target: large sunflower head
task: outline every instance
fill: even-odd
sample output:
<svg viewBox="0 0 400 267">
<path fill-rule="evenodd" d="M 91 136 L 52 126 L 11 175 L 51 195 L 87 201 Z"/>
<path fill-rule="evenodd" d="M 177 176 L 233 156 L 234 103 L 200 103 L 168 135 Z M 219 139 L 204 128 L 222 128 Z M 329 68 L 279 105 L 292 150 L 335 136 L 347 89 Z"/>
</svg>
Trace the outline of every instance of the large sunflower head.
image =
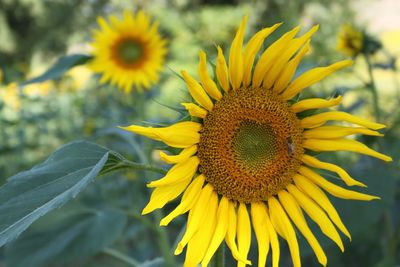
<svg viewBox="0 0 400 267">
<path fill-rule="evenodd" d="M 189 212 L 186 231 L 174 254 L 179 254 L 186 248 L 185 266 L 193 267 L 200 263 L 205 267 L 224 240 L 241 267 L 251 263 L 247 260 L 253 228 L 258 244 L 258 266 L 265 266 L 268 253 L 271 247 L 273 267 L 278 267 L 280 253 L 279 236 L 288 242 L 294 266 L 300 266 L 300 253 L 295 228 L 302 233 L 314 251 L 318 261 L 325 266 L 327 262 L 326 255 L 307 224 L 304 213 L 308 214 L 321 230 L 343 250 L 343 244 L 336 228 L 350 238 L 349 233 L 324 191 L 343 199 L 372 200 L 376 197 L 342 188 L 322 177 L 316 169 L 322 169 L 336 173 L 349 186 L 364 186 L 339 166 L 320 160 L 308 152 L 315 151 L 321 152 L 343 150 L 369 155 L 387 161 L 391 158 L 375 151 L 355 140 L 345 137 L 356 134 L 382 136 L 376 130 L 386 127 L 381 124 L 368 121 L 341 111 L 320 112 L 307 117 L 303 111 L 337 106 L 341 98 L 326 99 L 313 98 L 289 102 L 302 91 L 337 70 L 353 64 L 348 59 L 328 66 L 312 69 L 293 79 L 297 66 L 309 48 L 310 39 L 319 26 L 314 27 L 303 35 L 297 38 L 298 27 L 286 33 L 263 51 L 255 63 L 255 59 L 264 41 L 280 24 L 258 31 L 243 48 L 246 17 L 242 22 L 230 47 L 228 64 L 219 46 L 216 64 L 216 80 L 211 78 L 206 65 L 206 54 L 201 51 L 198 69 L 199 82 L 183 70 L 182 75 L 194 102 L 183 104 L 193 119 L 162 128 L 150 128 L 132 125 L 124 129 L 164 142 L 170 146 L 183 149 L 178 155 L 168 155 L 162 152 L 160 156 L 167 164 L 175 164 L 162 179 L 147 184 L 154 190 L 143 214 L 149 213 L 162 207 L 183 193 L 180 203 L 171 213 L 161 220 L 161 225 L 166 225 L 177 216 Z M 328 121 L 343 121 L 358 127 L 327 124 Z"/>
<path fill-rule="evenodd" d="M 108 22 L 102 17 L 98 18 L 98 24 L 101 27 L 93 32 L 92 53 L 94 57 L 90 65 L 95 72 L 101 73 L 101 83 L 110 82 L 128 93 L 131 91 L 133 86 L 140 91 L 144 88 L 147 89 L 159 81 L 159 74 L 162 69 L 167 51 L 166 46 L 166 41 L 162 38 L 158 32 L 158 22 L 151 22 L 150 17 L 140 10 L 137 14 L 125 11 L 123 18 L 119 19 L 114 16 L 109 17 Z"/>
</svg>

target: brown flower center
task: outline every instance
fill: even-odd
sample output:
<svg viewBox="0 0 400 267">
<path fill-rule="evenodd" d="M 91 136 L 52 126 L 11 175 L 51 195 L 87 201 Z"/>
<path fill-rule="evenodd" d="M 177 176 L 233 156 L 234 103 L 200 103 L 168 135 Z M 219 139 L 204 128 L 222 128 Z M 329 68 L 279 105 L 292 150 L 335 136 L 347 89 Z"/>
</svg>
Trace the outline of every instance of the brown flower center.
<svg viewBox="0 0 400 267">
<path fill-rule="evenodd" d="M 275 195 L 292 181 L 292 177 L 301 164 L 300 158 L 303 153 L 302 142 L 302 129 L 296 116 L 289 108 L 288 104 L 272 91 L 262 88 L 255 89 L 248 88 L 244 89 L 233 90 L 224 96 L 222 100 L 215 104 L 214 109 L 205 117 L 201 134 L 198 153 L 200 160 L 200 172 L 204 174 L 208 182 L 212 184 L 218 193 L 233 200 L 248 203 L 255 201 L 265 200 L 269 197 Z"/>
<path fill-rule="evenodd" d="M 147 55 L 146 48 L 145 50 L 146 45 L 143 41 L 132 37 L 124 37 L 117 41 L 112 47 L 112 56 L 115 62 L 122 67 L 134 69 L 139 67 L 146 61 Z"/>
</svg>

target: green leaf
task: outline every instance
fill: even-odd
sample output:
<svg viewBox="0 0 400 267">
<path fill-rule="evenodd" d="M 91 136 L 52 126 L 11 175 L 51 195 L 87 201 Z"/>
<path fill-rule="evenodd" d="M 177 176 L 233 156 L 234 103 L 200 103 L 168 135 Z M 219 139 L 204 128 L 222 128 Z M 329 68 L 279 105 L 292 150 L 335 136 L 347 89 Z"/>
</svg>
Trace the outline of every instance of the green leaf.
<svg viewBox="0 0 400 267">
<path fill-rule="evenodd" d="M 66 72 L 73 67 L 84 64 L 91 59 L 92 59 L 92 56 L 81 54 L 72 54 L 74 55 L 69 55 L 59 58 L 57 62 L 45 72 L 41 75 L 25 82 L 21 84 L 23 86 L 34 83 L 40 83 L 48 80 L 52 80 L 60 78 Z"/>
<path fill-rule="evenodd" d="M 104 208 L 96 210 L 81 206 L 77 208 L 68 204 L 66 207 L 51 213 L 34 223 L 31 228 L 22 234 L 20 238 L 6 247 L 5 258 L 7 266 L 22 267 L 29 266 L 34 267 L 57 262 L 57 266 L 62 262 L 67 262 L 76 259 L 92 255 L 111 245 L 122 233 L 127 222 L 127 218 L 125 214 L 118 210 L 110 208 Z"/>
<path fill-rule="evenodd" d="M 61 206 L 74 197 L 86 187 L 100 172 L 106 164 L 109 157 L 109 150 L 87 142 L 74 142 L 64 146 L 54 153 L 43 163 L 34 167 L 31 170 L 20 173 L 10 178 L 6 184 L 0 188 L 0 246 L 15 238 L 31 224 L 40 217 L 52 210 Z"/>
<path fill-rule="evenodd" d="M 117 153 L 95 144 L 83 141 L 77 141 L 64 146 L 55 152 L 44 162 L 27 171 L 18 174 L 10 178 L 5 185 L 0 188 L 0 246 L 14 239 L 30 225 L 39 218 L 52 210 L 61 206 L 73 198 L 85 188 L 96 177 L 117 170 L 128 168 L 139 170 L 147 170 L 164 174 L 165 170 L 146 164 L 141 164 L 129 161 Z"/>
</svg>

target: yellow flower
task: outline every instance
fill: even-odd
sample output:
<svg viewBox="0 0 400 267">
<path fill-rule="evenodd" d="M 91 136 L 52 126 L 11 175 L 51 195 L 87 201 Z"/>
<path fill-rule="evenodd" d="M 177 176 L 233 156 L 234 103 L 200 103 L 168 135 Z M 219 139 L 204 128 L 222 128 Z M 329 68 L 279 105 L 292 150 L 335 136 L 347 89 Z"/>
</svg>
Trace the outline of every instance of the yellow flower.
<svg viewBox="0 0 400 267">
<path fill-rule="evenodd" d="M 307 224 L 304 212 L 318 224 L 324 234 L 331 239 L 343 250 L 343 244 L 336 227 L 350 238 L 349 233 L 324 191 L 339 198 L 369 201 L 379 198 L 340 187 L 322 177 L 316 169 L 322 169 L 336 173 L 349 186 L 364 186 L 339 166 L 319 160 L 307 151 L 333 151 L 344 150 L 368 155 L 387 161 L 392 158 L 375 151 L 355 140 L 344 138 L 350 135 L 358 134 L 381 136 L 377 130 L 386 126 L 339 111 L 328 111 L 305 117 L 303 111 L 336 106 L 342 97 L 327 100 L 318 98 L 303 99 L 290 105 L 290 100 L 304 90 L 337 70 L 351 65 L 353 61 L 347 60 L 324 67 L 312 69 L 293 79 L 297 66 L 309 48 L 310 39 L 319 26 L 314 27 L 302 36 L 296 37 L 299 27 L 287 32 L 262 52 L 255 64 L 255 58 L 264 41 L 280 24 L 265 28 L 254 35 L 243 50 L 244 31 L 247 17 L 242 22 L 231 45 L 228 66 L 222 50 L 219 46 L 215 72 L 218 84 L 210 77 L 206 64 L 206 54 L 201 51 L 198 69 L 200 83 L 183 70 L 182 75 L 195 102 L 183 104 L 194 120 L 181 122 L 167 127 L 155 128 L 132 125 L 123 129 L 166 143 L 170 146 L 183 149 L 178 155 L 168 155 L 162 152 L 160 156 L 167 164 L 175 164 L 162 179 L 148 183 L 148 187 L 154 188 L 149 202 L 142 212 L 146 214 L 163 207 L 183 193 L 180 204 L 160 222 L 162 226 L 168 225 L 176 216 L 189 212 L 186 230 L 174 253 L 179 254 L 186 248 L 185 267 L 207 266 L 216 250 L 224 240 L 241 267 L 250 264 L 247 258 L 250 247 L 252 228 L 257 239 L 259 252 L 258 266 L 265 266 L 268 253 L 271 247 L 273 267 L 278 267 L 280 253 L 279 236 L 287 241 L 295 267 L 300 266 L 300 254 L 295 227 L 302 233 L 314 251 L 318 261 L 325 266 L 327 262 L 326 255 Z M 359 127 L 326 125 L 327 121 L 346 121 Z"/>
<path fill-rule="evenodd" d="M 19 91 L 16 83 L 11 83 L 6 86 L 0 86 L 0 98 L 2 103 L 3 101 L 5 105 L 14 111 L 19 111 L 21 108 L 21 100 L 19 95 Z"/>
<path fill-rule="evenodd" d="M 346 24 L 342 26 L 338 36 L 337 47 L 338 50 L 344 54 L 350 56 L 355 56 L 359 54 L 363 49 L 364 43 L 364 38 L 363 33 L 359 31 L 352 26 L 348 24 Z"/>
<path fill-rule="evenodd" d="M 89 64 L 94 71 L 102 74 L 101 83 L 111 82 L 111 84 L 116 85 L 127 93 L 131 91 L 133 85 L 140 91 L 144 88 L 146 89 L 158 82 L 160 73 L 162 69 L 167 51 L 166 46 L 166 41 L 162 39 L 158 32 L 158 22 L 151 23 L 150 17 L 140 10 L 136 15 L 126 11 L 122 19 L 118 19 L 114 16 L 109 16 L 109 23 L 106 22 L 104 18 L 98 18 L 98 22 L 100 29 L 94 31 L 92 44 L 94 60 Z"/>
</svg>

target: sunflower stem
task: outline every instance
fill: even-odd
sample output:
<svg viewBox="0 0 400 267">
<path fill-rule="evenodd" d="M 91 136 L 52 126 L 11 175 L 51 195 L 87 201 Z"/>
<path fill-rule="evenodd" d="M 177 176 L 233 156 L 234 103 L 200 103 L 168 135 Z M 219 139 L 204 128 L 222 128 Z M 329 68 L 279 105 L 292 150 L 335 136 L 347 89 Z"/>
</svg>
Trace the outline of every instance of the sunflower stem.
<svg viewBox="0 0 400 267">
<path fill-rule="evenodd" d="M 162 174 L 166 174 L 168 172 L 164 170 L 164 169 L 153 166 L 149 164 L 142 164 L 126 160 L 122 163 L 128 168 L 131 168 L 139 170 L 144 170 L 153 172 Z"/>
<path fill-rule="evenodd" d="M 140 263 L 136 260 L 124 254 L 119 251 L 112 248 L 106 248 L 101 251 L 105 254 L 106 254 L 127 264 L 130 266 L 135 267 L 140 266 Z"/>
<path fill-rule="evenodd" d="M 162 174 L 166 174 L 166 172 L 164 169 L 153 166 L 149 164 L 145 164 L 133 162 L 125 159 L 123 161 L 116 165 L 111 168 L 108 168 L 100 173 L 103 175 L 110 172 L 122 169 L 127 169 L 127 168 L 136 170 L 140 170 L 149 171 Z"/>
<path fill-rule="evenodd" d="M 374 111 L 376 120 L 379 121 L 380 117 L 380 111 L 379 107 L 378 94 L 374 77 L 373 72 L 373 67 L 368 54 L 364 52 L 364 56 L 367 66 L 369 78 L 368 88 L 371 92 L 372 96 L 373 104 Z"/>
<path fill-rule="evenodd" d="M 216 267 L 225 267 L 225 244 L 223 241 L 214 255 L 213 264 L 214 262 L 213 266 Z"/>
</svg>

